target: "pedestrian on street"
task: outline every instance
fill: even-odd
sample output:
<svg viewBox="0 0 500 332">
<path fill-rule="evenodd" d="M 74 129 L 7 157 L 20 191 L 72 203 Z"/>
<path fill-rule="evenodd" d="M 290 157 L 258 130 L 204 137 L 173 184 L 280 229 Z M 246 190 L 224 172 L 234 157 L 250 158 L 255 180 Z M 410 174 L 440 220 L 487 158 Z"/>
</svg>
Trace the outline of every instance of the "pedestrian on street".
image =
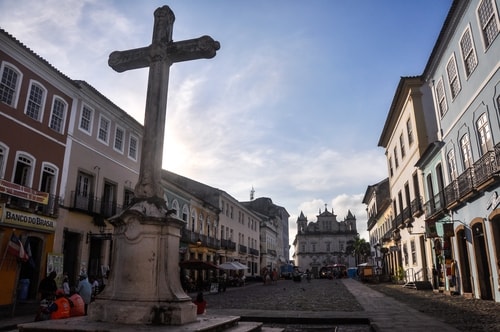
<svg viewBox="0 0 500 332">
<path fill-rule="evenodd" d="M 193 302 L 197 307 L 197 315 L 201 315 L 206 313 L 206 307 L 207 303 L 203 296 L 203 292 L 198 292 L 196 300 L 193 301 Z"/>
<path fill-rule="evenodd" d="M 91 303 L 92 299 L 92 286 L 88 280 L 88 277 L 86 273 L 82 273 L 80 276 L 80 280 L 78 285 L 76 289 L 76 292 L 81 296 L 84 301 L 85 305 L 85 315 L 87 315 L 88 311 L 88 305 Z"/>
<path fill-rule="evenodd" d="M 57 290 L 57 285 L 55 279 L 57 275 L 56 271 L 52 271 L 49 275 L 40 282 L 39 288 L 38 290 L 41 295 L 41 299 L 48 299 L 52 300 L 54 298 L 56 290 Z"/>
</svg>

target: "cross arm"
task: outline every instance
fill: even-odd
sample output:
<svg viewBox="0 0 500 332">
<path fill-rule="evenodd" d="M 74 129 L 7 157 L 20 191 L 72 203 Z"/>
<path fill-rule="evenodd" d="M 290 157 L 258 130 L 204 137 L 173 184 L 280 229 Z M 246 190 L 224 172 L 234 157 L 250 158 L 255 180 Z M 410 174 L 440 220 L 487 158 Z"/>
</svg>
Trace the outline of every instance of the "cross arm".
<svg viewBox="0 0 500 332">
<path fill-rule="evenodd" d="M 193 39 L 175 42 L 168 46 L 168 52 L 167 50 L 168 57 L 173 63 L 178 62 L 193 60 L 203 58 L 209 59 L 214 57 L 216 55 L 216 51 L 220 49 L 220 43 L 209 36 L 204 36 Z"/>
<path fill-rule="evenodd" d="M 115 51 L 110 54 L 108 61 L 108 65 L 118 72 L 123 72 L 127 70 L 142 68 L 150 66 L 150 46 L 147 47 L 139 48 L 123 51 Z"/>
</svg>

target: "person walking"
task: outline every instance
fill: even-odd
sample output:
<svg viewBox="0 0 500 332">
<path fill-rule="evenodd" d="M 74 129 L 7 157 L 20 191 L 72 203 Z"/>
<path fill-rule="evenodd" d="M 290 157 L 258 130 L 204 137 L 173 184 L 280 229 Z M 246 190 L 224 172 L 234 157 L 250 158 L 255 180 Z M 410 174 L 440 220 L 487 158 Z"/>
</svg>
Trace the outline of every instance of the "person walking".
<svg viewBox="0 0 500 332">
<path fill-rule="evenodd" d="M 192 302 L 197 306 L 197 315 L 201 315 L 206 313 L 206 307 L 207 303 L 206 300 L 204 300 L 203 292 L 199 292 L 197 295 L 197 299 Z"/>
<path fill-rule="evenodd" d="M 82 273 L 80 276 L 80 280 L 75 290 L 82 298 L 84 300 L 85 306 L 85 315 L 87 315 L 88 311 L 88 305 L 91 303 L 92 299 L 92 286 L 88 280 L 88 277 L 86 273 Z"/>
</svg>

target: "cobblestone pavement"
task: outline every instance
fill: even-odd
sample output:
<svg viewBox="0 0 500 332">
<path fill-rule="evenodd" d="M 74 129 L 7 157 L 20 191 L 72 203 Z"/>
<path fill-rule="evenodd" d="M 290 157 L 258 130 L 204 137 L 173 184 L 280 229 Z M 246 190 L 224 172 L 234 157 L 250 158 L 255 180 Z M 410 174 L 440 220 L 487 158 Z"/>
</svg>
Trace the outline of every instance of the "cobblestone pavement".
<svg viewBox="0 0 500 332">
<path fill-rule="evenodd" d="M 405 288 L 400 285 L 389 283 L 382 283 L 378 284 L 366 284 L 370 287 L 405 304 L 410 307 L 428 315 L 439 318 L 458 329 L 464 331 L 493 331 L 500 332 L 500 303 L 490 301 L 475 299 L 470 299 L 460 296 L 434 292 L 431 290 L 417 290 Z"/>
<path fill-rule="evenodd" d="M 307 283 L 305 280 L 301 282 L 294 282 L 290 280 L 280 280 L 275 284 L 263 285 L 262 283 L 249 285 L 244 287 L 230 288 L 224 293 L 210 295 L 206 297 L 207 303 L 207 312 L 210 308 L 219 309 L 244 309 L 267 310 L 308 311 L 362 311 L 363 309 L 353 296 L 340 281 L 335 281 L 323 279 L 318 279 Z"/>
<path fill-rule="evenodd" d="M 312 280 L 310 284 L 304 281 L 298 283 L 287 280 L 281 280 L 275 285 L 252 284 L 244 287 L 228 289 L 226 293 L 210 295 L 206 297 L 208 304 L 208 309 L 241 309 L 307 311 L 362 311 L 363 309 L 354 297 L 339 280 Z M 495 302 L 448 295 L 427 290 L 420 290 L 408 289 L 392 283 L 380 283 L 378 284 L 366 284 L 371 288 L 395 299 L 423 313 L 440 319 L 462 331 L 500 331 L 500 303 Z"/>
</svg>

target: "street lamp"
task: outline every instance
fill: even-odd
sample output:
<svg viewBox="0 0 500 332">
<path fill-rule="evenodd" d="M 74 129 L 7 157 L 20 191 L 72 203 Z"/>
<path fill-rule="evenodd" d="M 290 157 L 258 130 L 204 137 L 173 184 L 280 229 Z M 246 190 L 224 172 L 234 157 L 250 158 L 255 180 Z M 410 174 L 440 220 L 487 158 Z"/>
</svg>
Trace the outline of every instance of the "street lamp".
<svg viewBox="0 0 500 332">
<path fill-rule="evenodd" d="M 410 223 L 405 227 L 408 229 L 408 233 L 411 235 L 426 235 L 426 232 L 417 233 L 413 233 L 413 225 L 414 224 Z"/>
</svg>

